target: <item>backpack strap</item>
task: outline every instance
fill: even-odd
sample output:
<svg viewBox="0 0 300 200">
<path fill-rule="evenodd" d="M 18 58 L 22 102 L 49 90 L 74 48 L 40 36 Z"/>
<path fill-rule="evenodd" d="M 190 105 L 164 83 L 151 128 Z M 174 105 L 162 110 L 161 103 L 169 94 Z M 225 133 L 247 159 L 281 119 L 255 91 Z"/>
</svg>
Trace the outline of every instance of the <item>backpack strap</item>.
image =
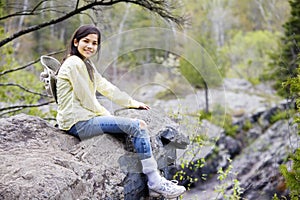
<svg viewBox="0 0 300 200">
<path fill-rule="evenodd" d="M 56 76 L 61 65 L 61 63 L 56 59 L 50 56 L 47 56 L 45 55 L 40 57 L 41 62 L 44 67 L 44 73 L 43 71 L 40 75 L 40 79 L 45 83 L 45 87 L 47 91 L 48 94 L 53 96 L 55 100 L 56 104 L 57 103 L 57 99 L 56 84 L 57 79 Z"/>
</svg>

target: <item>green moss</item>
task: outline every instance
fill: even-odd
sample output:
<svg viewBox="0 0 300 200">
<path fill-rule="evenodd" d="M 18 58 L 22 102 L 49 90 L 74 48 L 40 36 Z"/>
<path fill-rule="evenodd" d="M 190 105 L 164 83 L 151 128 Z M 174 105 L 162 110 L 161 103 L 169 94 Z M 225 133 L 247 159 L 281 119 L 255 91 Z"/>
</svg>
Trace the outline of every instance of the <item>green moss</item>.
<svg viewBox="0 0 300 200">
<path fill-rule="evenodd" d="M 228 114 L 225 114 L 225 115 L 220 111 L 221 107 L 219 110 L 217 107 L 213 113 L 209 112 L 208 113 L 204 111 L 200 111 L 200 120 L 201 120 L 205 119 L 216 125 L 220 127 L 223 127 L 225 131 L 225 134 L 229 136 L 235 137 L 238 129 L 238 127 L 237 125 L 233 125 L 232 116 Z"/>
<path fill-rule="evenodd" d="M 245 132 L 246 131 L 250 130 L 253 126 L 250 120 L 245 120 L 245 121 L 242 128 Z"/>
<path fill-rule="evenodd" d="M 237 125 L 233 125 L 232 121 L 232 117 L 230 115 L 226 114 L 225 119 L 224 127 L 223 127 L 225 131 L 225 134 L 232 137 L 235 137 L 237 133 L 237 131 L 239 127 Z"/>
<path fill-rule="evenodd" d="M 275 114 L 271 116 L 270 121 L 271 124 L 273 124 L 278 121 L 281 120 L 287 120 L 291 118 L 295 113 L 295 110 L 294 109 L 291 109 L 287 110 L 278 110 Z"/>
</svg>

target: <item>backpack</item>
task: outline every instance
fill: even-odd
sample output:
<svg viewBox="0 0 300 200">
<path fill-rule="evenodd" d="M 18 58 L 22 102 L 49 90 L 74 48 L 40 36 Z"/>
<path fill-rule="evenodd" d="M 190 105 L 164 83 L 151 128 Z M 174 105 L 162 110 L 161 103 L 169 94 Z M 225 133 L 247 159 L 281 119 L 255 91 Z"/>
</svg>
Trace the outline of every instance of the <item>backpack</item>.
<svg viewBox="0 0 300 200">
<path fill-rule="evenodd" d="M 57 102 L 57 94 L 56 87 L 57 77 L 56 77 L 61 64 L 58 60 L 50 56 L 45 56 L 45 55 L 40 57 L 41 64 L 43 65 L 44 69 L 44 70 L 40 75 L 40 80 L 45 83 L 45 88 L 48 94 L 54 97 L 56 104 Z"/>
</svg>

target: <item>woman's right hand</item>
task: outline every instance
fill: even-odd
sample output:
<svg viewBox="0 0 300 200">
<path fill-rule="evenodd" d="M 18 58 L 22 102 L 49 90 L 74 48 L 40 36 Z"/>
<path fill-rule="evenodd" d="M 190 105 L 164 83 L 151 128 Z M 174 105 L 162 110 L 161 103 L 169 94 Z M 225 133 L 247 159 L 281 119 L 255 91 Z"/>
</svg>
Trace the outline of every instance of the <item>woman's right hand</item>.
<svg viewBox="0 0 300 200">
<path fill-rule="evenodd" d="M 151 109 L 150 106 L 147 105 L 147 104 L 140 102 L 139 101 L 140 104 L 138 108 L 141 109 L 150 110 Z"/>
</svg>

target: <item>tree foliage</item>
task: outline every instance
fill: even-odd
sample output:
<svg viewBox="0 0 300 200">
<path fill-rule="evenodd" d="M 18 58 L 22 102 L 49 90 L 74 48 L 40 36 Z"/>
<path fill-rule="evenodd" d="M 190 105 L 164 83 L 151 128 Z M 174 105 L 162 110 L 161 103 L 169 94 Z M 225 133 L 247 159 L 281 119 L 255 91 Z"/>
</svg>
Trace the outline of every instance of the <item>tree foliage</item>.
<svg viewBox="0 0 300 200">
<path fill-rule="evenodd" d="M 220 50 L 220 55 L 222 55 L 223 63 L 227 72 L 227 77 L 237 77 L 248 80 L 253 83 L 257 83 L 261 75 L 267 68 L 270 58 L 269 54 L 277 50 L 277 44 L 279 33 L 273 33 L 269 31 L 265 30 L 257 30 L 259 31 L 245 32 L 239 31 L 235 33 L 229 41 Z"/>
<path fill-rule="evenodd" d="M 271 74 L 271 78 L 276 80 L 275 87 L 281 95 L 285 96 L 289 96 L 288 88 L 282 87 L 282 83 L 287 81 L 289 77 L 297 77 L 297 63 L 299 60 L 298 56 L 297 56 L 300 52 L 300 0 L 290 0 L 289 2 L 291 9 L 291 14 L 287 22 L 283 25 L 284 29 L 284 35 L 281 39 L 282 45 L 279 52 L 272 55 L 273 61 L 271 65 L 273 69 L 273 73 Z"/>
<path fill-rule="evenodd" d="M 259 75 L 257 75 L 267 68 L 269 61 L 269 52 L 278 50 L 278 38 L 282 30 L 281 26 L 285 21 L 289 13 L 289 4 L 285 1 L 272 0 L 268 1 L 264 0 L 257 0 L 253 1 L 243 0 L 228 0 L 224 1 L 214 0 L 202 0 L 198 1 L 194 0 L 185 1 L 187 6 L 186 8 L 191 15 L 191 29 L 187 28 L 187 32 L 193 36 L 208 52 L 212 57 L 220 69 L 220 73 L 225 77 L 243 78 L 251 81 L 256 84 L 259 80 Z M 197 84 L 202 84 L 200 80 Z"/>
<path fill-rule="evenodd" d="M 292 200 L 298 200 L 300 197 L 300 148 L 298 148 L 292 156 L 291 154 L 291 159 L 293 163 L 291 171 L 290 169 L 289 171 L 286 165 L 281 165 L 280 169 L 282 174 L 284 175 L 287 185 L 290 190 L 290 196 Z"/>
<path fill-rule="evenodd" d="M 46 97 L 46 95 L 36 91 L 41 91 L 43 87 L 39 81 L 36 75 L 32 71 L 27 69 L 32 65 L 30 64 L 20 67 L 18 67 L 18 63 L 13 56 L 14 52 L 12 44 L 8 44 L 1 48 L 0 47 L 0 52 L 1 56 L 0 61 L 1 68 L 0 75 L 1 80 L 0 87 L 0 97 L 2 105 L 0 109 L 0 117 L 4 115 L 9 112 L 11 113 L 15 113 L 27 107 L 32 108 L 26 111 L 29 114 L 33 114 L 43 116 L 42 112 L 37 109 L 40 105 L 38 101 L 42 97 Z M 3 28 L 4 27 L 0 27 L 0 33 L 4 35 Z M 19 103 L 22 102 L 22 105 Z M 26 70 L 19 70 L 24 69 Z"/>
<path fill-rule="evenodd" d="M 159 18 L 168 22 L 172 22 L 180 26 L 184 24 L 184 17 L 177 15 L 174 11 L 176 5 L 175 1 L 163 0 L 114 0 L 110 1 L 102 0 L 91 1 L 87 0 L 81 1 L 77 0 L 67 2 L 62 0 L 54 1 L 14 0 L 6 1 L 5 5 L 1 0 L 0 7 L 0 23 L 1 27 L 0 34 L 1 68 L 0 73 L 1 83 L 0 88 L 1 104 L 0 115 L 3 116 L 10 112 L 14 114 L 18 111 L 26 112 L 23 108 L 31 108 L 27 111 L 32 114 L 40 115 L 39 110 L 33 111 L 37 106 L 47 104 L 47 96 L 42 92 L 44 89 L 38 77 L 42 69 L 38 59 L 41 55 L 58 52 L 61 52 L 68 41 L 75 28 L 83 24 L 94 24 L 104 29 L 113 24 L 108 14 L 115 15 L 114 19 L 123 18 L 117 15 L 123 12 L 108 12 L 108 10 L 117 6 L 122 5 L 117 10 L 122 10 L 127 3 L 144 9 L 144 16 L 146 10 Z M 56 56 L 62 58 L 62 54 Z M 107 20 L 108 23 L 102 23 Z M 23 63 L 29 63 L 24 65 Z"/>
<path fill-rule="evenodd" d="M 0 49 L 5 57 L 14 57 L 14 66 L 4 62 L 5 70 L 10 70 L 16 68 L 21 68 L 29 73 L 28 80 L 32 74 L 38 83 L 38 72 L 42 70 L 41 66 L 31 60 L 38 61 L 38 56 L 63 50 L 72 32 L 81 24 L 92 23 L 100 28 L 104 38 L 116 33 L 140 27 L 151 26 L 174 28 L 173 24 L 179 24 L 183 27 L 183 31 L 196 40 L 206 50 L 218 67 L 220 73 L 224 76 L 231 76 L 234 69 L 242 74 L 246 79 L 257 82 L 257 73 L 264 69 L 268 58 L 267 54 L 270 49 L 276 51 L 276 38 L 282 23 L 286 18 L 289 9 L 287 1 L 269 0 L 257 0 L 253 1 L 243 0 L 159 0 L 115 0 L 111 1 L 103 0 L 90 1 L 86 0 L 67 1 L 59 0 L 36 1 L 32 0 L 6 0 L 5 4 L 1 0 L 2 9 L 0 13 L 0 25 L 4 28 L 0 34 Z M 124 70 L 130 66 L 135 66 L 153 62 L 156 56 L 165 56 L 169 53 L 156 51 L 150 49 L 141 51 L 131 52 L 119 58 L 113 65 L 113 73 L 108 72 L 110 76 L 115 78 L 117 70 Z M 194 86 L 201 88 L 206 88 L 205 81 L 189 63 L 181 59 L 181 72 Z M 10 73 L 1 76 L 1 84 L 11 84 L 11 86 L 1 86 L 0 90 L 4 90 L 3 94 L 11 88 L 17 88 L 17 84 L 22 85 L 27 90 L 34 90 L 29 81 L 24 81 L 25 85 L 15 82 L 3 77 Z M 8 55 L 4 49 L 10 47 L 12 52 Z M 188 23 L 184 23 L 186 14 L 190 17 Z M 202 52 L 191 52 L 197 58 Z M 38 86 L 36 93 L 42 92 L 42 87 Z M 6 102 L 10 99 L 19 99 L 11 97 L 1 101 Z M 38 95 L 39 102 L 45 98 Z M 57 54 L 58 59 L 62 58 L 63 54 Z M 145 72 L 146 75 L 153 72 Z M 4 72 L 2 67 L 0 73 Z M 234 76 L 239 77 L 236 73 Z M 207 79 L 211 77 L 203 77 Z"/>
<path fill-rule="evenodd" d="M 300 148 L 298 148 L 291 154 L 290 159 L 292 162 L 292 167 L 285 165 L 281 165 L 280 168 L 281 173 L 284 175 L 287 185 L 290 190 L 290 196 L 292 200 L 296 200 L 300 199 Z M 286 82 L 282 83 L 284 87 L 289 90 L 289 92 L 293 99 L 295 99 L 298 113 L 300 112 L 300 65 L 299 67 L 300 62 L 299 61 L 296 63 L 298 66 L 297 70 L 296 68 L 296 73 L 295 77 L 288 77 Z M 296 126 L 298 131 L 298 135 L 300 136 L 300 116 L 295 114 L 294 118 L 294 122 Z M 300 54 L 297 56 L 300 57 Z"/>
<path fill-rule="evenodd" d="M 52 25 L 66 20 L 72 17 L 90 9 L 94 9 L 96 10 L 98 6 L 106 7 L 107 6 L 112 6 L 115 4 L 123 2 L 124 3 L 130 3 L 138 5 L 145 8 L 154 13 L 156 13 L 163 18 L 174 22 L 181 26 L 184 22 L 184 20 L 181 16 L 177 16 L 172 13 L 172 8 L 174 8 L 173 4 L 166 0 L 113 0 L 107 1 L 103 0 L 89 1 L 88 0 L 84 1 L 83 5 L 79 5 L 79 0 L 75 3 L 71 4 L 67 3 L 64 4 L 63 10 L 59 9 L 62 8 L 57 5 L 53 9 L 51 5 L 45 9 L 42 6 L 44 1 L 39 2 L 33 4 L 32 8 L 15 12 L 1 17 L 0 21 L 9 18 L 17 16 L 30 15 L 39 15 L 45 11 L 50 13 L 54 9 L 58 15 L 56 18 L 30 26 L 26 28 L 16 32 L 0 41 L 0 47 L 15 39 L 19 38 L 21 36 Z"/>
</svg>

